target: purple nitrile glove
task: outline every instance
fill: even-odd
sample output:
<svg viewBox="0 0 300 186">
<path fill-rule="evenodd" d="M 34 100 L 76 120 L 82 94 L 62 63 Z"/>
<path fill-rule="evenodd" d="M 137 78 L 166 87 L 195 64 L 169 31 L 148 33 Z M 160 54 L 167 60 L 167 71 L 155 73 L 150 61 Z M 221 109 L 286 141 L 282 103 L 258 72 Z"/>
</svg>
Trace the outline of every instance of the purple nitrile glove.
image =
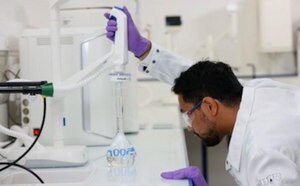
<svg viewBox="0 0 300 186">
<path fill-rule="evenodd" d="M 148 47 L 149 43 L 149 41 L 145 38 L 141 36 L 132 19 L 131 15 L 126 7 L 124 5 L 123 10 L 123 12 L 126 14 L 127 18 L 128 39 L 128 50 L 132 52 L 136 57 L 139 57 L 143 55 L 141 54 L 144 54 Z M 104 15 L 108 20 L 106 29 L 107 31 L 106 35 L 110 40 L 114 41 L 115 33 L 117 29 L 117 21 L 113 19 L 110 19 L 110 15 L 109 13 L 105 13 Z"/>
<path fill-rule="evenodd" d="M 173 171 L 167 172 L 165 172 L 161 173 L 161 177 L 165 178 L 166 179 L 173 179 L 177 180 L 184 179 L 191 179 L 193 184 L 193 186 L 207 186 L 207 184 L 204 178 L 200 172 L 200 170 L 195 166 L 189 166 L 189 167 Z"/>
</svg>

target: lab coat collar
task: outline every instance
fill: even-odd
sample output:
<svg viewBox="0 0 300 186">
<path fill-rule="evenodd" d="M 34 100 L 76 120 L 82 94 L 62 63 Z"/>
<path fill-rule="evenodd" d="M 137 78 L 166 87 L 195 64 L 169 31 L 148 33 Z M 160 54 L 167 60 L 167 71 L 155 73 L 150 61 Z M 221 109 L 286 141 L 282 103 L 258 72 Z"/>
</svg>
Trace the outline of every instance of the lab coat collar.
<svg viewBox="0 0 300 186">
<path fill-rule="evenodd" d="M 242 100 L 240 104 L 240 108 L 238 112 L 236 121 L 234 127 L 229 146 L 229 152 L 228 152 L 226 164 L 229 163 L 234 168 L 239 171 L 241 159 L 241 155 L 245 137 L 245 132 L 247 128 L 249 117 L 251 113 L 253 102 L 255 89 L 251 87 L 244 87 L 242 96 Z"/>
</svg>

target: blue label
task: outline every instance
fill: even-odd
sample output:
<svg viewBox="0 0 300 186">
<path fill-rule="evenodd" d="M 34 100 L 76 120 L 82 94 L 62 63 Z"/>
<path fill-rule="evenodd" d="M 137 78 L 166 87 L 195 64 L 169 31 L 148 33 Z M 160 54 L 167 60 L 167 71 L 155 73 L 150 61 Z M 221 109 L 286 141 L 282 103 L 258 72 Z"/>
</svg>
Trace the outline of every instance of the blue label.
<svg viewBox="0 0 300 186">
<path fill-rule="evenodd" d="M 107 156 L 112 157 L 118 157 L 131 156 L 136 154 L 135 149 L 132 147 L 126 149 L 125 148 L 119 149 L 111 149 L 107 151 Z"/>
</svg>

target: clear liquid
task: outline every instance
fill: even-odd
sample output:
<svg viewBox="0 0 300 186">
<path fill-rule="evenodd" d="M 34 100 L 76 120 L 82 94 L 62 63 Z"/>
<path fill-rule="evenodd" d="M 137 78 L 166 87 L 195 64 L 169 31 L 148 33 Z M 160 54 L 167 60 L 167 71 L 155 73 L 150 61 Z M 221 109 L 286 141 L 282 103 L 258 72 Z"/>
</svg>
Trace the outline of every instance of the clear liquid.
<svg viewBox="0 0 300 186">
<path fill-rule="evenodd" d="M 111 155 L 112 154 L 108 152 L 107 159 L 109 166 L 117 167 L 122 166 L 132 166 L 134 164 L 135 158 L 135 154 L 128 155 L 124 156 L 119 156 L 121 155 L 117 156 Z M 116 150 L 120 150 L 118 149 L 113 149 Z"/>
<path fill-rule="evenodd" d="M 106 157 L 108 162 L 108 165 L 114 167 L 127 166 L 131 166 L 134 164 L 136 153 L 135 149 L 131 144 L 126 138 L 124 134 L 120 133 L 118 133 L 115 138 L 113 142 L 107 151 Z"/>
</svg>

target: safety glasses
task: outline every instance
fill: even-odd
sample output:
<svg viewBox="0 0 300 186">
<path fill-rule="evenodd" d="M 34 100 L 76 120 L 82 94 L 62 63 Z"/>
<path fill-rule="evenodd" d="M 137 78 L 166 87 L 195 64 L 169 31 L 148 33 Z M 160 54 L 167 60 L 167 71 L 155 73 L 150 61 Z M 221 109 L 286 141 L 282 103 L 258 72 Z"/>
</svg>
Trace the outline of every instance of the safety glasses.
<svg viewBox="0 0 300 186">
<path fill-rule="evenodd" d="M 194 118 L 193 113 L 193 112 L 201 106 L 202 102 L 202 100 L 200 101 L 191 109 L 183 113 L 182 112 L 182 117 L 185 124 L 186 125 L 190 127 L 191 127 L 192 122 Z"/>
</svg>

